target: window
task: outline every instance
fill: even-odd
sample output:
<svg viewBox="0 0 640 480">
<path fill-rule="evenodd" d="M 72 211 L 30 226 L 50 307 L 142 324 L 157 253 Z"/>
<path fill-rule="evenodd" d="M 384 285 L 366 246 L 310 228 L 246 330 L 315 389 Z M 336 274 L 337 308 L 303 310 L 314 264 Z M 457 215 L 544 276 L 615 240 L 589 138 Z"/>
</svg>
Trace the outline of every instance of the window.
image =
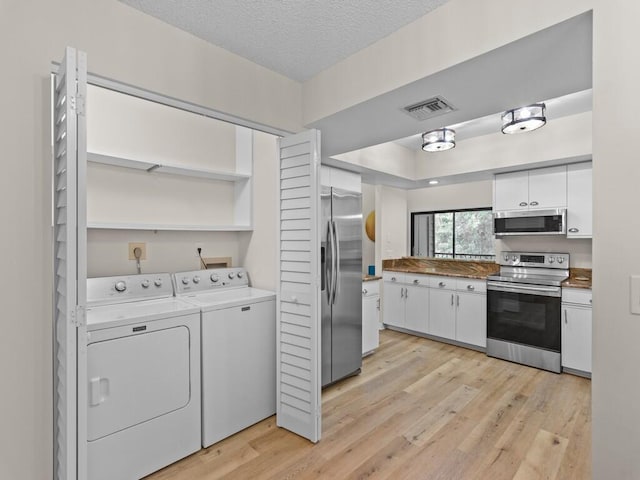
<svg viewBox="0 0 640 480">
<path fill-rule="evenodd" d="M 483 260 L 491 260 L 495 258 L 494 247 L 493 218 L 491 208 L 448 211 L 412 213 L 411 234 L 411 250 L 413 256 Z"/>
</svg>

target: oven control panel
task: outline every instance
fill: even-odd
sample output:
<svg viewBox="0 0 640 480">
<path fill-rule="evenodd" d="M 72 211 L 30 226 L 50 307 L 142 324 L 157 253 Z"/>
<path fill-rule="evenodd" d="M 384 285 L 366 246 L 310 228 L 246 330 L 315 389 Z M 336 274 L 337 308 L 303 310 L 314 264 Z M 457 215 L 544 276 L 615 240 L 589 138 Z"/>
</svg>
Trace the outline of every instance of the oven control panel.
<svg viewBox="0 0 640 480">
<path fill-rule="evenodd" d="M 498 257 L 500 265 L 507 266 L 538 267 L 565 269 L 569 269 L 569 253 L 543 253 L 521 252 L 515 252 L 503 251 Z"/>
</svg>

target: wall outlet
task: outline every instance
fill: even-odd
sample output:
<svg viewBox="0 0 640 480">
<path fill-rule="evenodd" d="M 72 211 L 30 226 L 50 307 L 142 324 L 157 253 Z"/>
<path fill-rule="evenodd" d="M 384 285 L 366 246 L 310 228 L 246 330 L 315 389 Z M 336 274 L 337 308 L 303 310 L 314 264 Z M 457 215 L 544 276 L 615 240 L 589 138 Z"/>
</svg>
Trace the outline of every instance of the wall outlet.
<svg viewBox="0 0 640 480">
<path fill-rule="evenodd" d="M 142 260 L 146 260 L 146 243 L 142 242 L 135 243 L 131 242 L 128 244 L 128 248 L 129 260 L 136 260 L 135 254 L 134 253 L 134 249 L 136 248 L 140 248 L 142 253 L 140 259 Z"/>
</svg>

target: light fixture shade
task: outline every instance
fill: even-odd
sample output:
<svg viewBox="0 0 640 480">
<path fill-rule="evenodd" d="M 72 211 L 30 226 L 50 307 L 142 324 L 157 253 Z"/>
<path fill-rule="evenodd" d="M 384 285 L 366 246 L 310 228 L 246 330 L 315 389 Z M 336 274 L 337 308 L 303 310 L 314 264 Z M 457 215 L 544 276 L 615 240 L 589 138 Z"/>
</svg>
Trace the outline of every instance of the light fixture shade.
<svg viewBox="0 0 640 480">
<path fill-rule="evenodd" d="M 423 151 L 432 152 L 448 150 L 455 147 L 455 130 L 446 128 L 439 129 L 427 132 L 422 135 L 423 142 L 422 147 Z"/>
<path fill-rule="evenodd" d="M 502 133 L 506 134 L 510 134 L 535 130 L 546 124 L 545 110 L 546 108 L 544 103 L 537 103 L 527 106 L 507 111 L 502 114 Z"/>
</svg>

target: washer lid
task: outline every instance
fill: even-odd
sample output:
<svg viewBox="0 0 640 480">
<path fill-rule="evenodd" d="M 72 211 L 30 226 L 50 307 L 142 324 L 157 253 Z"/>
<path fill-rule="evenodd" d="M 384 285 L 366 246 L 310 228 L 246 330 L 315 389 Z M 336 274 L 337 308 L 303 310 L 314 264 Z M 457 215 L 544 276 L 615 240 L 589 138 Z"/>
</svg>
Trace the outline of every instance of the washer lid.
<svg viewBox="0 0 640 480">
<path fill-rule="evenodd" d="M 173 298 L 163 299 L 147 300 L 122 304 L 105 305 L 87 308 L 87 330 L 90 331 L 135 323 L 152 321 L 161 319 L 172 318 L 195 313 L 199 313 L 199 308 L 190 303 L 184 302 L 179 299 Z"/>
<path fill-rule="evenodd" d="M 221 291 L 196 293 L 192 295 L 183 295 L 180 298 L 201 308 L 203 312 L 253 303 L 271 300 L 276 298 L 275 292 L 248 287 L 240 287 Z"/>
</svg>

